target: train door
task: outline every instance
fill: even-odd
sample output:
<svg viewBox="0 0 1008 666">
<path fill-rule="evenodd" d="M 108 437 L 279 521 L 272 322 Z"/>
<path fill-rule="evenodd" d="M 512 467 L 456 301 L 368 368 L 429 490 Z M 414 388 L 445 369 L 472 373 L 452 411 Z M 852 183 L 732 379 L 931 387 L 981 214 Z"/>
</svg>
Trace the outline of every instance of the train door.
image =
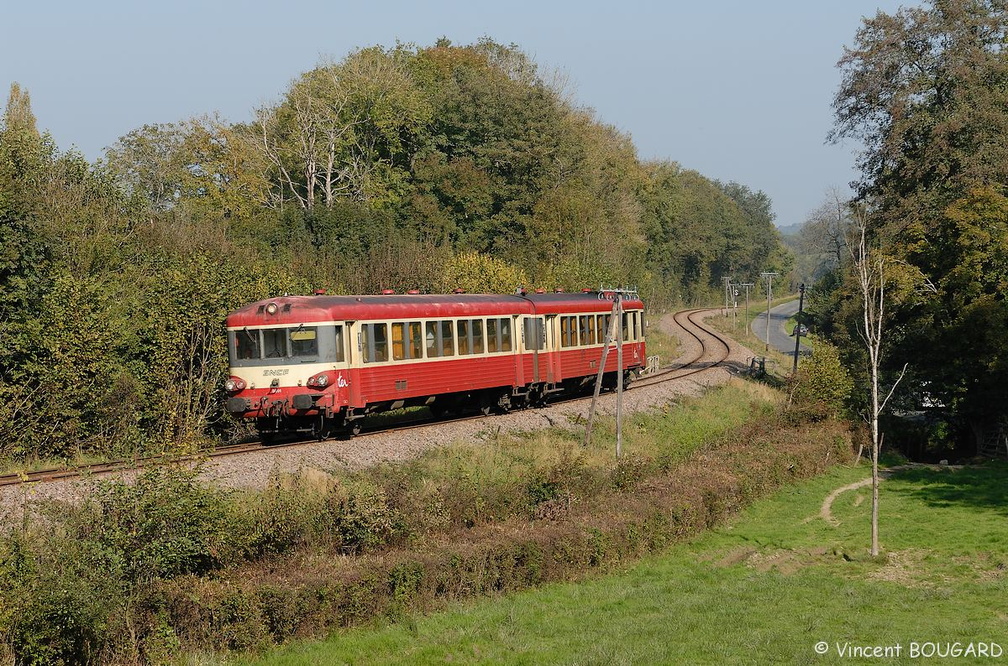
<svg viewBox="0 0 1008 666">
<path fill-rule="evenodd" d="M 545 381 L 551 384 L 556 383 L 561 376 L 559 364 L 559 355 L 557 352 L 559 346 L 556 342 L 557 315 L 553 314 L 545 316 L 544 336 L 543 345 L 545 353 Z"/>
<path fill-rule="evenodd" d="M 345 332 L 344 338 L 345 354 L 349 368 L 349 374 L 347 390 L 348 404 L 351 408 L 360 408 L 365 406 L 364 399 L 361 394 L 362 374 L 362 368 L 360 362 L 361 356 L 359 352 L 360 326 L 355 321 L 347 321 L 344 328 Z"/>
<path fill-rule="evenodd" d="M 541 376 L 540 359 L 540 352 L 544 350 L 545 326 L 545 318 L 541 316 L 524 317 L 523 332 L 524 349 L 526 353 L 531 355 L 531 381 L 537 383 L 544 380 Z"/>
<path fill-rule="evenodd" d="M 503 347 L 507 351 L 512 351 L 515 364 L 515 386 L 523 386 L 531 381 L 530 375 L 525 366 L 525 353 L 524 346 L 519 342 L 524 335 L 520 323 L 524 317 L 517 315 L 513 315 L 508 319 L 501 319 L 502 327 L 506 322 L 510 326 L 506 331 L 502 329 L 500 333 Z"/>
</svg>

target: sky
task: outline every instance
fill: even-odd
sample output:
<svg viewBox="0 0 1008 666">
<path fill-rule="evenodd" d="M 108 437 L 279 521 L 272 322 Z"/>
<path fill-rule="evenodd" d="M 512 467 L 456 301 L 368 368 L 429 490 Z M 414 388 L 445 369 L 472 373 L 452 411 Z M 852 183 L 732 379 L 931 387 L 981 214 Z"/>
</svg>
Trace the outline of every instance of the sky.
<svg viewBox="0 0 1008 666">
<path fill-rule="evenodd" d="M 594 109 L 597 120 L 631 136 L 640 159 L 672 161 L 715 180 L 737 182 L 770 196 L 779 227 L 800 223 L 836 189 L 844 195 L 854 178 L 857 144 L 825 142 L 833 121 L 831 104 L 841 78 L 835 64 L 853 41 L 863 17 L 918 4 L 920 0 L 734 0 L 690 1 L 513 0 L 493 3 L 455 0 L 345 2 L 314 0 L 175 0 L 166 3 L 141 0 L 36 0 L 5 7 L 0 22 L 0 82 L 5 97 L 12 81 L 28 91 L 40 130 L 51 132 L 60 150 L 77 149 L 93 162 L 120 137 L 146 124 L 169 123 L 214 112 L 230 122 L 250 121 L 256 107 L 279 100 L 293 79 L 326 60 L 341 60 L 356 48 L 402 43 L 425 47 L 446 36 L 455 45 L 472 44 L 484 37 L 520 47 L 545 72 L 562 75 L 576 105 Z"/>
</svg>

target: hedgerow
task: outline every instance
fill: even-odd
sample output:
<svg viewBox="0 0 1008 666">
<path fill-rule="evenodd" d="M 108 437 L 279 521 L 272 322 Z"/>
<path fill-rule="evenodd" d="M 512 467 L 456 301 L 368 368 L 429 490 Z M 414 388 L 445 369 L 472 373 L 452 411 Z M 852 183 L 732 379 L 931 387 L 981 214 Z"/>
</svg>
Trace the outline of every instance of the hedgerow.
<svg viewBox="0 0 1008 666">
<path fill-rule="evenodd" d="M 455 599 L 509 592 L 551 581 L 570 580 L 661 549 L 676 540 L 712 526 L 756 498 L 791 481 L 811 476 L 850 456 L 850 432 L 838 422 L 793 423 L 793 418 L 763 412 L 748 424 L 689 445 L 693 453 L 666 456 L 661 447 L 614 461 L 600 458 L 600 450 L 581 448 L 575 435 L 561 431 L 544 435 L 554 446 L 528 450 L 519 439 L 450 448 L 411 462 L 334 475 L 315 473 L 277 477 L 268 489 L 254 494 L 222 491 L 194 483 L 198 469 L 171 466 L 145 472 L 132 484 L 100 484 L 92 499 L 76 506 L 54 505 L 0 534 L 0 632 L 18 663 L 121 662 L 161 663 L 180 650 L 256 650 L 299 636 L 309 636 L 381 618 L 399 619 Z M 636 431 L 661 430 L 656 424 L 640 422 Z"/>
</svg>

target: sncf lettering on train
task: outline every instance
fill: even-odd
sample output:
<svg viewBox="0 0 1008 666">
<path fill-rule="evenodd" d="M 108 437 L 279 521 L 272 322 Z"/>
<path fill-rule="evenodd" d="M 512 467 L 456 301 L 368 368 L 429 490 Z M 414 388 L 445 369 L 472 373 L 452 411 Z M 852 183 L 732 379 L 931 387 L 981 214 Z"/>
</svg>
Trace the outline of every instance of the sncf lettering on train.
<svg viewBox="0 0 1008 666">
<path fill-rule="evenodd" d="M 289 372 L 289 368 L 282 368 L 278 369 L 266 369 L 262 372 L 264 377 L 278 377 L 287 375 Z"/>
</svg>

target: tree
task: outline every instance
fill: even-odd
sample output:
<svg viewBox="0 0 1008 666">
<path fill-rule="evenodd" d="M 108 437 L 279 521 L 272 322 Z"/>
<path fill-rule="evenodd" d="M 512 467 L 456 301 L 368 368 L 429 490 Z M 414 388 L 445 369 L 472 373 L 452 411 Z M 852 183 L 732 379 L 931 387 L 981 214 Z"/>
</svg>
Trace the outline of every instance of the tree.
<svg viewBox="0 0 1008 666">
<path fill-rule="evenodd" d="M 146 125 L 134 130 L 119 138 L 113 146 L 106 151 L 105 167 L 123 190 L 144 197 L 152 211 L 167 211 L 174 207 L 182 195 L 182 146 L 185 140 L 185 130 L 181 123 Z"/>
<path fill-rule="evenodd" d="M 879 429 L 879 418 L 906 370 L 906 364 L 885 398 L 880 398 L 879 381 L 885 330 L 886 284 L 886 258 L 879 250 L 870 250 L 867 239 L 867 220 L 863 213 L 857 216 L 855 222 L 855 237 L 850 249 L 855 276 L 860 294 L 862 310 L 862 323 L 858 328 L 868 359 L 870 409 L 868 415 L 871 437 L 872 481 L 871 551 L 873 557 L 879 555 L 878 521 L 879 505 L 879 455 L 882 443 L 882 436 Z"/>
<path fill-rule="evenodd" d="M 737 256 L 730 271 L 736 275 L 756 275 L 762 270 L 772 269 L 784 273 L 783 266 L 777 265 L 770 267 L 767 262 L 781 246 L 780 236 L 774 224 L 775 215 L 770 197 L 763 191 L 754 192 L 745 185 L 735 182 L 722 183 L 715 181 L 719 187 L 737 206 L 741 215 L 736 224 L 728 232 L 731 239 L 731 247 Z"/>
<path fill-rule="evenodd" d="M 829 194 L 822 204 L 809 214 L 799 232 L 799 245 L 805 254 L 815 257 L 816 263 L 812 277 L 818 277 L 828 273 L 840 270 L 848 253 L 847 241 L 850 234 L 849 201 L 841 197 L 839 192 L 835 188 Z"/>
<path fill-rule="evenodd" d="M 539 78 L 535 64 L 514 46 L 504 47 L 487 39 L 469 47 L 453 47 L 445 43 L 419 52 L 411 67 L 415 78 L 431 102 L 430 143 L 421 155 L 427 164 L 442 166 L 430 171 L 413 171 L 420 190 L 429 193 L 441 208 L 451 210 L 460 204 L 456 183 L 465 185 L 462 214 L 454 217 L 453 233 L 460 249 L 496 253 L 527 264 L 536 260 L 522 255 L 528 247 L 527 232 L 538 201 L 548 189 L 560 186 L 578 172 L 584 149 L 555 91 Z"/>
<path fill-rule="evenodd" d="M 412 156 L 411 143 L 423 130 L 430 117 L 430 107 L 418 92 L 405 63 L 409 56 L 405 49 L 384 50 L 374 47 L 354 52 L 340 63 L 326 64 L 303 75 L 291 85 L 282 103 L 275 107 L 266 106 L 257 111 L 260 147 L 271 164 L 281 187 L 276 193 L 278 202 L 292 200 L 307 211 L 319 204 L 330 207 L 341 197 L 360 202 L 387 204 L 404 167 Z"/>
<path fill-rule="evenodd" d="M 1001 322 L 1008 320 L 1003 288 L 1008 269 L 1000 260 L 1000 243 L 984 241 L 983 226 L 999 226 L 1001 189 L 1008 180 L 1008 50 L 1008 7 L 998 0 L 932 0 L 928 5 L 867 18 L 840 62 L 842 81 L 834 102 L 835 122 L 831 139 L 853 138 L 862 142 L 858 196 L 873 206 L 870 234 L 885 243 L 891 257 L 920 272 L 916 296 L 894 311 L 893 369 L 912 357 L 921 361 L 915 371 L 917 396 L 937 395 L 950 416 L 973 432 L 976 441 L 1001 418 L 1008 379 L 1005 363 L 984 361 L 990 353 L 999 360 L 1004 346 Z"/>
<path fill-rule="evenodd" d="M 267 165 L 258 147 L 256 134 L 249 125 L 229 125 L 216 116 L 203 116 L 176 123 L 146 125 L 123 136 L 106 153 L 103 167 L 125 193 L 142 197 L 148 202 L 150 213 L 162 213 L 182 208 L 223 219 L 247 220 L 268 203 Z"/>
<path fill-rule="evenodd" d="M 446 293 L 458 288 L 470 293 L 498 293 L 511 294 L 519 287 L 528 286 L 528 279 L 524 272 L 512 265 L 490 256 L 474 252 L 466 252 L 455 256 L 445 265 L 439 286 Z"/>
</svg>

